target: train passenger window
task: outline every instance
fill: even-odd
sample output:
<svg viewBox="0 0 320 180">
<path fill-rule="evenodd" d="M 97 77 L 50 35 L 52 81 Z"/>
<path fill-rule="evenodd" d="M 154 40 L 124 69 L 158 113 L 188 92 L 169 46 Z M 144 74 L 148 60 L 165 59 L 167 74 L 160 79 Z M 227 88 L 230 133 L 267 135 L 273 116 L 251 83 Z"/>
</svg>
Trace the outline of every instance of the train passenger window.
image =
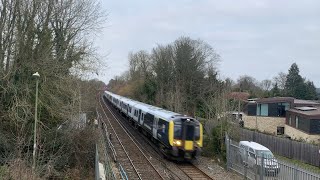
<svg viewBox="0 0 320 180">
<path fill-rule="evenodd" d="M 182 127 L 180 122 L 175 122 L 174 127 L 174 139 L 181 139 L 182 137 Z"/>
<path fill-rule="evenodd" d="M 199 140 L 200 138 L 200 126 L 196 126 L 195 129 L 195 140 Z"/>
</svg>

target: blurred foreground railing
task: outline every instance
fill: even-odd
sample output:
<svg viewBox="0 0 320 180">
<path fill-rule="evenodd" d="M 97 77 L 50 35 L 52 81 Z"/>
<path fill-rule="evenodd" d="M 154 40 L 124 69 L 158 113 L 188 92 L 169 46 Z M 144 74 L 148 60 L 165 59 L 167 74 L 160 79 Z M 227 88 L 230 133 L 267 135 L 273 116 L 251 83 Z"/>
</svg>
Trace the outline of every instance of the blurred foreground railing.
<svg viewBox="0 0 320 180">
<path fill-rule="evenodd" d="M 106 159 L 105 160 L 106 163 L 105 168 L 106 176 L 108 180 L 111 179 L 116 179 L 114 171 L 112 169 L 110 156 L 112 159 L 114 163 L 115 161 L 119 174 L 120 178 L 124 180 L 128 180 L 127 174 L 123 168 L 120 162 L 117 161 L 117 153 L 112 142 L 111 141 L 111 133 L 108 132 L 108 129 L 106 124 L 102 119 L 99 113 L 97 111 L 98 117 L 99 127 L 101 127 L 102 135 L 103 133 L 104 145 L 104 150 Z"/>
<path fill-rule="evenodd" d="M 227 134 L 225 140 L 227 155 L 227 169 L 235 171 L 242 175 L 247 179 L 256 180 L 272 179 L 283 180 L 320 180 L 320 174 L 292 165 L 275 158 L 272 154 L 266 155 L 268 154 L 256 154 L 251 152 L 246 149 L 240 148 L 238 145 L 239 143 L 230 139 Z"/>
</svg>

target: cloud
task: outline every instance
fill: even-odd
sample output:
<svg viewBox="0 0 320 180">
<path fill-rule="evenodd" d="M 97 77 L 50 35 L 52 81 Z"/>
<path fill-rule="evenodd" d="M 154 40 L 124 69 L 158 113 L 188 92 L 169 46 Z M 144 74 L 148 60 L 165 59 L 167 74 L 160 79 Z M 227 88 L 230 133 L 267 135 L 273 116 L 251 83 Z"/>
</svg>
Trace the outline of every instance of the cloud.
<svg viewBox="0 0 320 180">
<path fill-rule="evenodd" d="M 314 81 L 316 85 L 320 88 L 320 75 L 316 67 L 320 65 L 320 20 L 320 1 L 312 0 L 301 1 L 297 0 L 243 0 L 239 1 L 229 0 L 220 1 L 216 0 L 180 1 L 148 1 L 139 0 L 114 1 L 103 1 L 103 6 L 109 13 L 109 26 L 105 30 L 102 37 L 97 41 L 100 53 L 110 52 L 107 63 L 110 68 L 108 75 L 102 78 L 106 81 L 126 70 L 127 66 L 127 56 L 130 51 L 146 50 L 150 51 L 157 44 L 164 44 L 172 42 L 182 35 L 196 39 L 200 38 L 213 46 L 222 57 L 219 68 L 222 76 L 236 79 L 241 75 L 245 74 L 253 76 L 259 80 L 270 78 L 281 71 L 286 72 L 293 62 L 297 62 L 301 70 L 301 74 Z"/>
</svg>

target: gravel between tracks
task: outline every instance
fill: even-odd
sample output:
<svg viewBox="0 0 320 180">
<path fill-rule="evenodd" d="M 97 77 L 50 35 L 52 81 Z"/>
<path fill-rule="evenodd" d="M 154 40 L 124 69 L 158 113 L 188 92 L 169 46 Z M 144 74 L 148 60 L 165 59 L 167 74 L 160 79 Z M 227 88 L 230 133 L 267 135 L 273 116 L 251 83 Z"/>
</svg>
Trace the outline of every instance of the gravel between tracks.
<svg viewBox="0 0 320 180">
<path fill-rule="evenodd" d="M 199 157 L 198 157 L 196 162 L 193 164 L 195 165 L 200 169 L 206 173 L 211 177 L 214 179 L 218 180 L 222 179 L 223 180 L 233 180 L 242 179 L 244 178 L 235 173 L 231 171 L 228 171 L 219 165 L 212 159 L 205 157 L 201 156 Z"/>
</svg>

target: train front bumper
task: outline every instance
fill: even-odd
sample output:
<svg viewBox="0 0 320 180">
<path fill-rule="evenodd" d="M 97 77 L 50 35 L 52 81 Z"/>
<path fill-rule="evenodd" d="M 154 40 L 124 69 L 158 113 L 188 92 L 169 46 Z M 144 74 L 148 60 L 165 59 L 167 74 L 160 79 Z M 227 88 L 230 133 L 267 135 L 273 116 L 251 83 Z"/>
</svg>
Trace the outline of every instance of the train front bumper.
<svg viewBox="0 0 320 180">
<path fill-rule="evenodd" d="M 195 147 L 194 150 L 190 151 L 187 151 L 182 148 L 178 147 L 172 147 L 172 151 L 171 152 L 172 156 L 179 158 L 186 159 L 194 159 L 195 157 L 200 155 L 201 153 L 201 148 Z"/>
</svg>

